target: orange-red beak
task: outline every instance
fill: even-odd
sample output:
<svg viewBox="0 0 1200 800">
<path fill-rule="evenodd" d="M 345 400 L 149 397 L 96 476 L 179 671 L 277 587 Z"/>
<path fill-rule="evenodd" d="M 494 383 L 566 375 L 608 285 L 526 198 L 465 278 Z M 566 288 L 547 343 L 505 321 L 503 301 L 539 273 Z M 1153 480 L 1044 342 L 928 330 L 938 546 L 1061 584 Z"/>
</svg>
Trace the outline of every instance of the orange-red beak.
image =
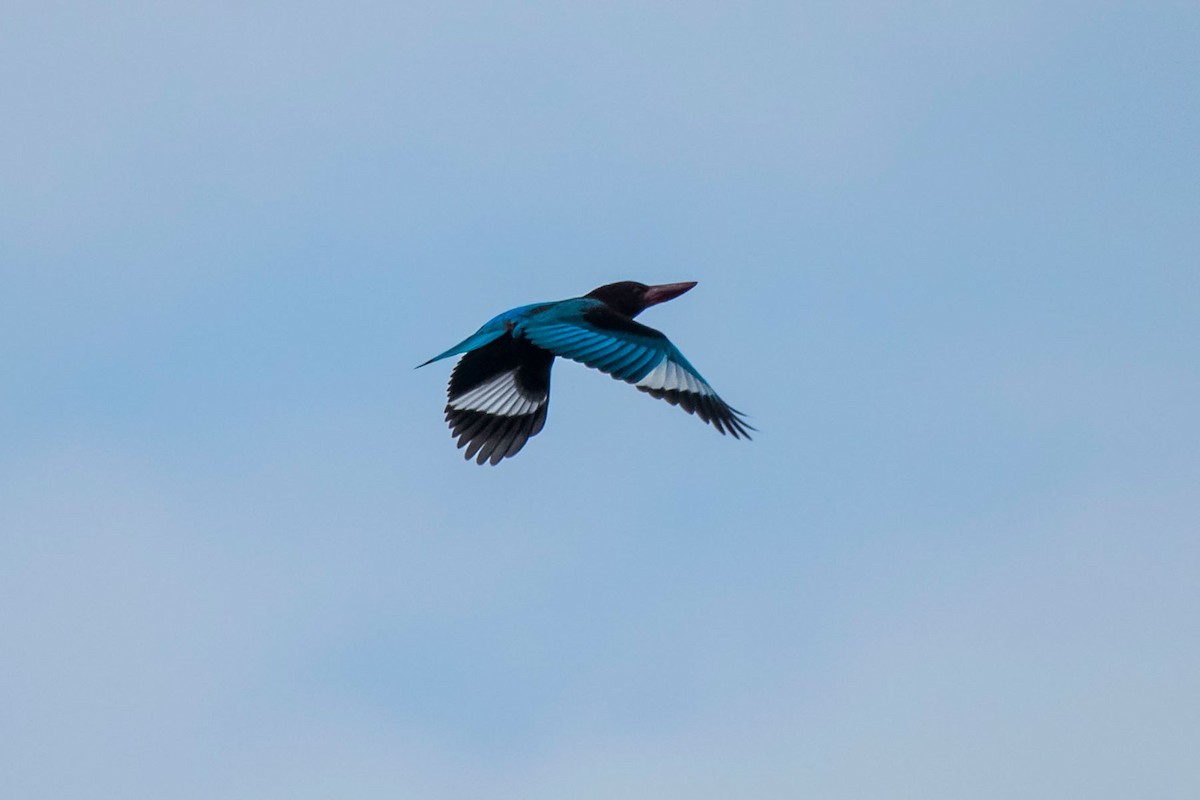
<svg viewBox="0 0 1200 800">
<path fill-rule="evenodd" d="M 644 296 L 644 301 L 647 306 L 658 304 L 675 298 L 683 294 L 698 284 L 694 281 L 683 282 L 657 285 L 653 285 L 648 288 Z"/>
</svg>

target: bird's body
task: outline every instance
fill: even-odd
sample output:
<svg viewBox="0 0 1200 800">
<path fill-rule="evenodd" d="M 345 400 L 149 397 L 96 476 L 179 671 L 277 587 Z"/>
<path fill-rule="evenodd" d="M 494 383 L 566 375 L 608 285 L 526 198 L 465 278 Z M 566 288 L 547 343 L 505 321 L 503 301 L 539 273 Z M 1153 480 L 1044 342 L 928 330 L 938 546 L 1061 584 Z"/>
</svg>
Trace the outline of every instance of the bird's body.
<svg viewBox="0 0 1200 800">
<path fill-rule="evenodd" d="M 604 286 L 583 297 L 516 307 L 493 318 L 467 339 L 425 363 L 462 354 L 449 382 L 446 418 L 459 447 L 466 447 L 466 458 L 494 464 L 517 453 L 544 425 L 548 406 L 551 368 L 555 356 L 571 359 L 600 370 L 702 418 L 724 434 L 749 438 L 748 425 L 737 411 L 726 404 L 664 334 L 632 319 L 648 306 L 674 298 L 696 285 L 691 282 L 653 286 L 628 281 Z"/>
</svg>

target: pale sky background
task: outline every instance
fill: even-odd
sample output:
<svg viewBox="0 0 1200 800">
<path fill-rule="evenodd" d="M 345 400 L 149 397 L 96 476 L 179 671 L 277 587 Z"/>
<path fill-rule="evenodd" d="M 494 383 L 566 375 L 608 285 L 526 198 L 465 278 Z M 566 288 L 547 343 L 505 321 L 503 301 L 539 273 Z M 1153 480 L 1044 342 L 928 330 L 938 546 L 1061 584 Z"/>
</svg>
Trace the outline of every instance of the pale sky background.
<svg viewBox="0 0 1200 800">
<path fill-rule="evenodd" d="M 1200 8 L 1194 2 L 814 3 L 38 3 L 5 3 L 0 31 L 0 797 L 140 800 L 832 798 L 1198 798 L 1200 785 Z M 725 439 L 690 416 L 576 364 L 558 363 L 548 426 L 516 459 L 488 469 L 463 461 L 441 419 L 449 363 L 411 369 L 512 305 L 569 297 L 616 279 L 701 282 L 686 296 L 646 313 L 762 432 L 751 444 Z"/>
</svg>

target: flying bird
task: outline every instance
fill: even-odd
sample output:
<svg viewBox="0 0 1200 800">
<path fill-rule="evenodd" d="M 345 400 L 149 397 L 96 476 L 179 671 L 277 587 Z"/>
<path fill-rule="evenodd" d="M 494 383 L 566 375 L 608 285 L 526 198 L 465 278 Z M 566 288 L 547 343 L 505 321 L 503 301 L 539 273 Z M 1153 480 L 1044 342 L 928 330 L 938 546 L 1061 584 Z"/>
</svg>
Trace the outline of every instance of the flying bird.
<svg viewBox="0 0 1200 800">
<path fill-rule="evenodd" d="M 694 287 L 696 282 L 648 285 L 630 280 L 604 285 L 579 298 L 520 306 L 494 317 L 468 338 L 419 366 L 463 353 L 450 377 L 445 417 L 467 459 L 496 464 L 520 451 L 529 439 L 543 430 L 548 408 L 551 367 L 556 356 L 574 360 L 601 371 L 699 417 L 722 433 L 749 439 L 750 426 L 740 412 L 728 406 L 663 333 L 633 320 L 647 307 L 673 299 Z"/>
</svg>

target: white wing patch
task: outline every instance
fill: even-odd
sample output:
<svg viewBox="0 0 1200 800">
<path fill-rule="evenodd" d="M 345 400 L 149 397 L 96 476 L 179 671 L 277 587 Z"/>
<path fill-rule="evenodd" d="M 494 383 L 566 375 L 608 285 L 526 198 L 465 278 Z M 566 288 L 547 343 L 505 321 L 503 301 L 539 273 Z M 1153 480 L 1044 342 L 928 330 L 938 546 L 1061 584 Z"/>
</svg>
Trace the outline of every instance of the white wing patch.
<svg viewBox="0 0 1200 800">
<path fill-rule="evenodd" d="M 714 395 L 713 390 L 703 381 L 686 369 L 668 357 L 664 357 L 655 368 L 634 385 L 640 388 L 656 390 L 688 392 L 699 395 Z"/>
<path fill-rule="evenodd" d="M 477 411 L 499 416 L 523 416 L 534 412 L 547 401 L 546 395 L 532 397 L 524 393 L 516 383 L 517 368 L 499 374 L 462 395 L 449 401 L 449 406 L 458 410 Z"/>
</svg>

